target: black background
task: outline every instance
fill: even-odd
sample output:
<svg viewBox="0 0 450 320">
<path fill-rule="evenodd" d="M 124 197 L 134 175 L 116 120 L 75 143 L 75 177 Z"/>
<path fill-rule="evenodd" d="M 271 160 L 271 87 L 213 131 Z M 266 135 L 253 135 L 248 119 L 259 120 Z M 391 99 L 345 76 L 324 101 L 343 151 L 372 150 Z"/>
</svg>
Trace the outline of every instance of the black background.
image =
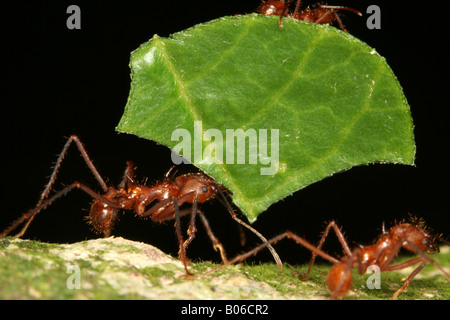
<svg viewBox="0 0 450 320">
<path fill-rule="evenodd" d="M 155 34 L 166 36 L 194 25 L 227 15 L 250 13 L 259 5 L 259 0 L 245 1 L 132 1 L 114 3 L 106 1 L 30 1 L 3 5 L 2 48 L 4 55 L 2 60 L 3 98 L 1 117 L 2 183 L 0 230 L 36 203 L 51 171 L 51 166 L 69 134 L 79 134 L 101 174 L 114 184 L 119 182 L 127 160 L 133 160 L 138 167 L 138 177 L 148 177 L 150 181 L 161 178 L 171 165 L 169 149 L 149 141 L 114 132 L 127 100 L 130 82 L 129 53 Z M 446 2 L 418 5 L 407 0 L 385 1 L 376 0 L 366 1 L 333 0 L 327 4 L 351 6 L 364 12 L 371 3 L 381 7 L 381 30 L 369 30 L 366 26 L 367 13 L 361 18 L 347 12 L 342 19 L 353 35 L 367 43 L 385 57 L 402 85 L 414 117 L 417 148 L 416 166 L 376 165 L 354 168 L 310 186 L 275 204 L 253 224 L 268 238 L 289 229 L 315 243 L 328 220 L 335 219 L 342 226 L 351 245 L 370 243 L 380 232 L 383 220 L 388 224 L 408 217 L 408 213 L 423 217 L 436 232 L 450 236 L 449 169 L 448 140 L 449 136 L 447 91 L 449 86 L 448 22 L 445 18 L 449 8 Z M 74 242 L 99 236 L 92 232 L 84 219 L 91 202 L 90 197 L 80 191 L 74 191 L 38 215 L 26 234 L 27 238 L 53 242 Z M 178 246 L 172 222 L 162 225 L 136 218 L 132 212 L 122 214 L 114 235 L 152 244 L 176 256 Z M 240 248 L 237 225 L 219 203 L 203 205 L 215 233 L 225 245 L 230 256 L 255 245 L 256 239 L 249 234 L 247 248 Z M 94 187 L 96 182 L 73 147 L 65 160 L 55 189 L 77 180 Z M 200 224 L 198 235 L 189 248 L 188 256 L 193 259 L 221 259 L 214 251 Z M 286 241 L 277 245 L 280 256 L 289 263 L 305 262 L 310 253 Z M 66 26 L 66 8 L 75 3 L 81 8 L 81 30 L 68 30 Z M 336 241 L 330 239 L 330 252 L 340 254 Z M 263 253 L 255 258 L 262 261 L 270 260 L 270 255 Z"/>
</svg>

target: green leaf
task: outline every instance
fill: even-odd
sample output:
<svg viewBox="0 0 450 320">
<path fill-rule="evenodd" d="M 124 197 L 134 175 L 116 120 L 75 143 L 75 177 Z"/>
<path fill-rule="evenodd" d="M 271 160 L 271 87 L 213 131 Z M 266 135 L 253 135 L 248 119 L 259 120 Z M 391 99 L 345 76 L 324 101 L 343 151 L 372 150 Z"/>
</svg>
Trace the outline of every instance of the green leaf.
<svg viewBox="0 0 450 320">
<path fill-rule="evenodd" d="M 220 18 L 204 24 L 200 24 L 166 38 L 155 36 L 132 53 L 131 60 L 132 77 L 131 89 L 125 112 L 116 130 L 153 140 L 172 148 L 185 142 L 185 138 L 174 139 L 172 135 L 176 129 L 186 129 L 192 140 L 183 153 L 190 151 L 190 161 L 232 191 L 235 203 L 252 222 L 272 204 L 300 189 L 324 178 L 358 165 L 373 163 L 386 163 L 413 164 L 415 155 L 413 124 L 408 104 L 396 77 L 383 58 L 371 47 L 350 35 L 327 25 L 312 24 L 284 18 L 284 28 L 279 28 L 277 17 L 253 15 Z M 255 141 L 248 138 L 245 151 L 238 149 L 236 141 L 233 148 L 226 149 L 227 129 L 242 129 L 247 133 L 257 135 Z M 204 135 L 207 131 L 222 134 L 223 148 L 206 140 Z M 259 148 L 256 153 L 256 164 L 250 164 L 249 148 L 255 145 Z M 245 164 L 237 164 L 237 152 L 245 155 Z M 232 149 L 235 153 L 234 164 L 226 159 Z M 260 129 L 266 129 L 267 145 L 259 140 L 265 133 Z M 196 138 L 203 150 L 203 154 L 193 145 Z M 222 150 L 224 164 L 216 163 L 220 156 L 218 150 Z M 215 153 L 210 151 L 213 146 L 217 148 Z"/>
</svg>

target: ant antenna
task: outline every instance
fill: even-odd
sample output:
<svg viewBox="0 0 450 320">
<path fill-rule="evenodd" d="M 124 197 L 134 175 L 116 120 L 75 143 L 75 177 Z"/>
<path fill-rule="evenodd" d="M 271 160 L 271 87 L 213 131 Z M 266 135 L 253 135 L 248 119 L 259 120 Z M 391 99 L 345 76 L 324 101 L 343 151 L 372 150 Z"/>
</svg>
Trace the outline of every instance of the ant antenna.
<svg viewBox="0 0 450 320">
<path fill-rule="evenodd" d="M 265 243 L 267 243 L 267 247 L 270 251 L 279 269 L 282 270 L 282 264 L 281 260 L 279 256 L 273 247 L 264 236 L 255 229 L 245 222 L 238 218 L 234 210 L 229 203 L 221 189 L 219 187 L 219 192 L 221 195 L 222 199 L 218 198 L 221 203 L 226 207 L 234 220 L 251 231 L 257 236 Z"/>
</svg>

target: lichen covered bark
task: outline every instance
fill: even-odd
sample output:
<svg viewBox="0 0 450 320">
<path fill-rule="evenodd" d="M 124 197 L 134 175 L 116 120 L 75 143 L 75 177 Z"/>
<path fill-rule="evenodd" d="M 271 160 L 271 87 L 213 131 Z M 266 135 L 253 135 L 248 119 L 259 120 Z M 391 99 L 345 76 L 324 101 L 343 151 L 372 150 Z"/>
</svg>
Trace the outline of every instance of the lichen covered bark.
<svg viewBox="0 0 450 320">
<path fill-rule="evenodd" d="M 112 237 L 105 239 L 90 240 L 71 244 L 50 244 L 27 240 L 8 238 L 0 240 L 0 299 L 269 299 L 327 299 L 329 295 L 326 286 L 326 275 L 330 267 L 329 263 L 319 264 L 307 281 L 300 281 L 297 276 L 306 270 L 306 266 L 285 266 L 281 272 L 275 264 L 237 265 L 228 267 L 210 275 L 194 279 L 186 279 L 182 263 L 177 259 L 168 255 L 150 245 L 121 238 Z M 432 266 L 427 266 L 416 278 L 408 289 L 400 298 L 407 299 L 450 299 L 450 283 Z M 371 290 L 367 288 L 366 282 L 369 275 L 361 276 L 356 274 L 352 290 L 346 299 L 388 299 L 401 284 L 401 279 L 413 270 L 409 268 L 400 272 L 381 273 L 381 290 Z M 215 266 L 209 262 L 191 263 L 191 269 L 193 273 L 199 274 Z M 444 266 L 450 265 L 450 250 L 446 246 L 436 258 Z"/>
</svg>

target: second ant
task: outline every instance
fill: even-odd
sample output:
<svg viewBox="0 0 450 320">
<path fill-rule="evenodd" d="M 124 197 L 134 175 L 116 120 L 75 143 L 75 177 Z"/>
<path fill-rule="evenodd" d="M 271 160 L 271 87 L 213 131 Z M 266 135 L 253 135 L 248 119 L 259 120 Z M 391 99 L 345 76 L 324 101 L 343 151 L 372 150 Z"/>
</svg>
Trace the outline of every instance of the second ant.
<svg viewBox="0 0 450 320">
<path fill-rule="evenodd" d="M 351 269 L 357 269 L 360 275 L 365 274 L 369 266 L 377 266 L 381 272 L 400 270 L 419 264 L 406 279 L 401 287 L 393 294 L 392 299 L 397 299 L 399 295 L 405 291 L 411 283 L 413 279 L 428 263 L 433 264 L 450 282 L 450 276 L 437 262 L 426 255 L 440 252 L 437 242 L 441 235 L 432 235 L 422 220 L 412 217 L 410 222 L 404 222 L 394 225 L 390 230 L 386 231 L 383 224 L 382 234 L 373 245 L 361 246 L 351 250 L 340 228 L 332 221 L 328 224 L 317 246 L 313 245 L 301 237 L 290 231 L 281 234 L 271 239 L 266 243 L 261 245 L 246 253 L 239 255 L 220 266 L 205 273 L 210 274 L 228 265 L 244 260 L 257 253 L 269 244 L 275 243 L 285 238 L 289 238 L 312 252 L 312 256 L 307 273 L 301 280 L 306 280 L 310 274 L 317 255 L 333 264 L 327 278 L 328 287 L 331 292 L 331 299 L 341 298 L 347 295 L 351 287 L 353 280 Z M 323 251 L 322 247 L 331 229 L 333 229 L 342 247 L 345 254 L 340 260 Z M 397 264 L 393 264 L 394 259 L 402 248 L 419 256 Z"/>
<path fill-rule="evenodd" d="M 175 220 L 176 233 L 179 244 L 179 257 L 183 264 L 187 275 L 191 275 L 188 269 L 187 248 L 194 238 L 197 230 L 196 225 L 196 217 L 199 216 L 215 250 L 219 250 L 223 261 L 228 262 L 224 247 L 211 230 L 209 223 L 204 214 L 198 207 L 199 204 L 212 200 L 218 195 L 234 220 L 251 231 L 267 245 L 280 269 L 282 266 L 280 258 L 264 236 L 245 222 L 239 219 L 224 195 L 226 189 L 204 174 L 200 173 L 183 174 L 177 177 L 172 177 L 170 169 L 163 181 L 150 186 L 135 183 L 135 165 L 129 160 L 121 182 L 117 187 L 107 185 L 107 184 L 94 165 L 81 141 L 76 135 L 72 135 L 67 141 L 58 158 L 48 182 L 36 206 L 13 222 L 11 226 L 0 233 L 0 238 L 8 235 L 22 224 L 25 224 L 15 237 L 21 237 L 37 214 L 58 199 L 75 189 L 79 189 L 85 192 L 94 199 L 87 219 L 97 233 L 103 233 L 105 237 L 109 237 L 113 228 L 119 217 L 119 210 L 132 210 L 139 216 L 144 218 L 149 217 L 152 221 L 159 222 Z M 76 181 L 49 197 L 62 162 L 70 146 L 74 142 L 88 167 L 102 188 L 103 192 L 98 193 L 86 185 Z M 187 230 L 188 239 L 184 240 L 180 224 L 180 217 L 190 215 L 189 226 Z M 180 208 L 184 203 L 191 204 L 191 208 Z"/>
<path fill-rule="evenodd" d="M 290 13 L 289 6 L 292 0 L 284 1 L 271 1 L 263 1 L 256 11 L 261 14 L 266 15 L 271 15 L 280 16 L 279 23 L 280 27 L 283 27 L 282 21 L 283 17 L 287 17 L 319 24 L 332 24 L 337 22 L 341 30 L 348 32 L 341 20 L 338 11 L 343 10 L 351 12 L 362 17 L 362 14 L 359 10 L 352 8 L 341 6 L 333 6 L 322 4 L 318 4 L 312 7 L 313 8 L 308 7 L 305 9 L 301 10 L 301 0 L 297 0 L 295 8 L 293 12 Z"/>
</svg>

